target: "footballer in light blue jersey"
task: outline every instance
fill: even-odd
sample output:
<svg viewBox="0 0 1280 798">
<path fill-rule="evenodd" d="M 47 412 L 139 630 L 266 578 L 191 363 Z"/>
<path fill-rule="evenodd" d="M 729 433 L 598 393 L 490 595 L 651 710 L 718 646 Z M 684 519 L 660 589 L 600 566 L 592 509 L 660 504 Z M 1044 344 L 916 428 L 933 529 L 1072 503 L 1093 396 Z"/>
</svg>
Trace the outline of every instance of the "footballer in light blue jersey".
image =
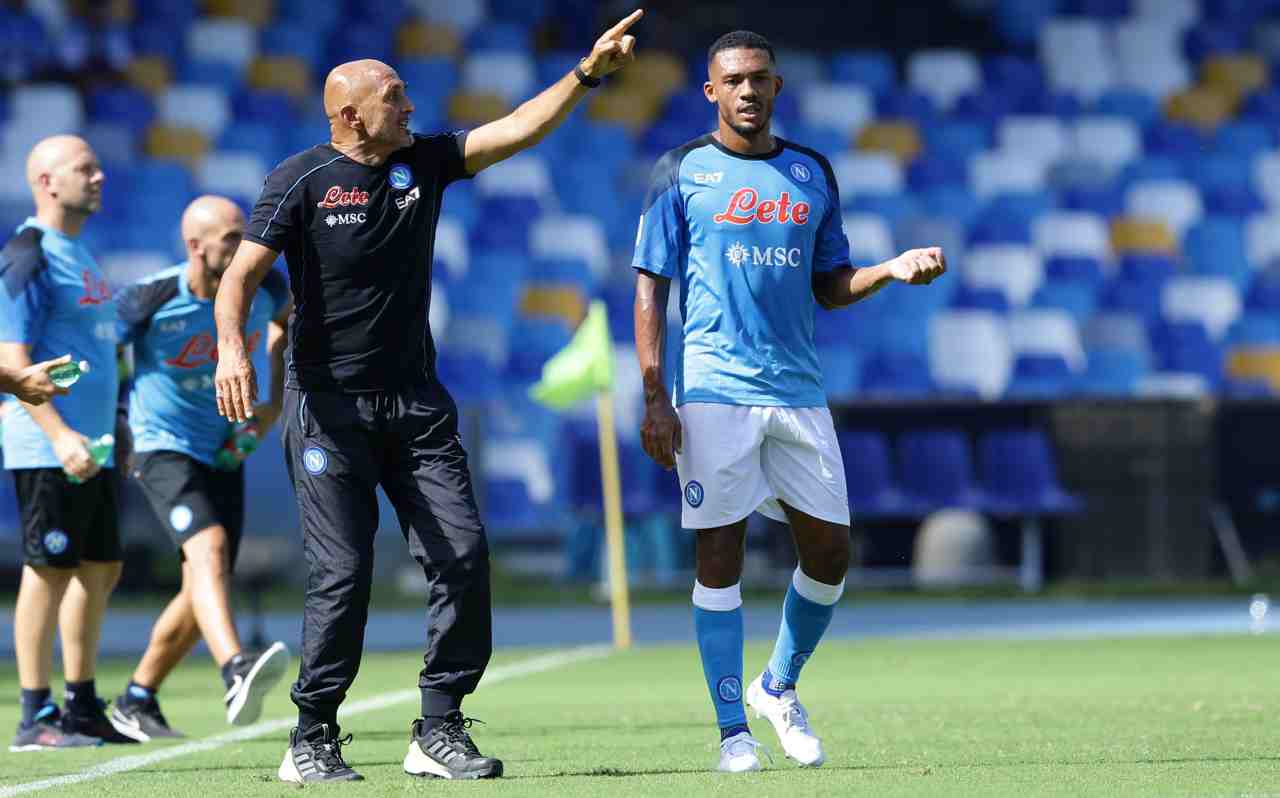
<svg viewBox="0 0 1280 798">
<path fill-rule="evenodd" d="M 822 154 L 772 135 L 769 124 L 775 98 L 783 86 L 769 42 L 757 34 L 741 30 L 721 37 L 710 48 L 705 96 L 718 112 L 717 130 L 667 153 L 657 164 L 641 218 L 633 261 L 637 276 L 635 311 L 636 344 L 645 391 L 644 450 L 662 466 L 678 469 L 684 526 L 696 531 L 696 578 L 693 595 L 696 638 L 721 738 L 719 771 L 759 770 L 758 744 L 747 726 L 744 702 L 772 723 L 787 756 L 808 767 L 822 766 L 826 755 L 795 692 L 800 673 L 823 636 L 842 592 L 849 558 L 849 510 L 843 463 L 825 394 L 814 338 L 815 312 L 850 305 L 892 280 L 926 284 L 946 270 L 940 249 L 913 250 L 883 264 L 856 270 L 851 264 L 834 172 Z M 773 654 L 761 675 L 743 684 L 743 624 L 740 587 L 747 516 L 755 511 L 791 526 L 800 561 L 784 601 L 782 622 Z M 680 345 L 670 394 L 664 381 L 663 342 L 669 285 L 679 280 Z"/>
</svg>

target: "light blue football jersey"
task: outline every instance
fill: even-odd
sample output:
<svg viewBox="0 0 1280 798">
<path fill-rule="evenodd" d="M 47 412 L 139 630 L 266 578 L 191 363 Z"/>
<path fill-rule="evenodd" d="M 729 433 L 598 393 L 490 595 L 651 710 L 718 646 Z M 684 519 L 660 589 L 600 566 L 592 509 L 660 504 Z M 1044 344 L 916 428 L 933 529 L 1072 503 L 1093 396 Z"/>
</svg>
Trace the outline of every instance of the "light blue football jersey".
<svg viewBox="0 0 1280 798">
<path fill-rule="evenodd" d="M 191 293 L 186 262 L 147 277 L 127 288 L 117 298 L 120 343 L 133 343 L 134 379 L 129 401 L 129 422 L 136 452 L 173 451 L 182 453 L 211 466 L 216 453 L 228 437 L 232 424 L 218 414 L 214 385 L 217 357 L 217 336 L 212 299 L 202 299 Z M 265 350 L 268 324 L 288 303 L 288 285 L 283 275 L 274 269 L 267 274 L 252 303 L 246 325 L 246 343 L 252 355 Z"/>
<path fill-rule="evenodd" d="M 757 406 L 826 407 L 826 397 L 814 337 L 814 316 L 818 306 L 812 291 L 812 274 L 850 265 L 849 245 L 843 229 L 837 184 L 827 159 L 814 151 L 777 138 L 776 151 L 758 157 L 734 153 L 708 134 L 664 155 L 656 166 L 638 232 L 633 267 L 665 278 L 679 278 L 682 340 L 674 370 L 674 404 L 696 402 Z"/>
<path fill-rule="evenodd" d="M 91 439 L 113 432 L 119 381 L 116 354 L 115 306 L 108 284 L 97 263 L 84 244 L 29 217 L 0 253 L 0 341 L 30 344 L 32 362 L 39 362 L 69 353 L 74 361 L 87 361 L 91 369 L 77 381 L 69 395 L 52 398 L 53 405 L 68 426 Z M 61 468 L 50 442 L 23 406 L 10 397 L 11 406 L 3 421 L 2 441 L 5 469 Z M 114 455 L 104 465 L 114 466 Z"/>
</svg>

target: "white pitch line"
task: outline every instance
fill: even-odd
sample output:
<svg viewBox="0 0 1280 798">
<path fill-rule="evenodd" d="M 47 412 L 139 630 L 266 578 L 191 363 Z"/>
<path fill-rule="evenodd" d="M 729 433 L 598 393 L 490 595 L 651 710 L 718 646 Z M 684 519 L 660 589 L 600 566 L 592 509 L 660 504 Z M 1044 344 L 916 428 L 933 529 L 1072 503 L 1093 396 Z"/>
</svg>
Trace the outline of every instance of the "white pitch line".
<svg viewBox="0 0 1280 798">
<path fill-rule="evenodd" d="M 139 755 L 124 756 L 104 762 L 77 773 L 8 786 L 0 788 L 0 798 L 10 798 L 17 795 L 77 784 L 157 764 L 168 760 L 213 750 L 235 743 L 290 729 L 296 722 L 296 718 L 282 718 L 262 722 L 240 729 Z M 606 656 L 612 649 L 607 646 L 586 646 L 548 654 L 488 669 L 480 683 L 482 687 Z M 382 694 L 340 707 L 339 716 L 344 718 L 371 712 L 419 699 L 419 689 L 407 689 Z M 56 756 L 56 751 L 45 755 Z"/>
</svg>

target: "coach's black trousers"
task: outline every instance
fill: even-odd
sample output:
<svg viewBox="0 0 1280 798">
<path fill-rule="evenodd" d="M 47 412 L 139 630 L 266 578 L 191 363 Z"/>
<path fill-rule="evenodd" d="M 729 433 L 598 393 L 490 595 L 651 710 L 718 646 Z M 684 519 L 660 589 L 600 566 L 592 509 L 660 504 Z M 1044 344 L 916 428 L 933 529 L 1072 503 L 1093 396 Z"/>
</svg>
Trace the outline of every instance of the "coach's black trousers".
<svg viewBox="0 0 1280 798">
<path fill-rule="evenodd" d="M 282 418 L 286 458 L 300 513 L 307 574 L 300 673 L 291 693 L 303 731 L 320 722 L 336 725 L 335 713 L 358 672 L 368 612 L 378 509 L 375 487 L 381 485 L 396 511 L 412 556 L 421 564 L 428 581 L 426 646 L 419 686 L 460 697 L 474 690 L 490 658 L 492 646 L 488 546 L 475 501 L 466 456 L 458 435 L 456 406 L 444 387 L 436 383 L 395 391 L 355 394 L 287 390 Z"/>
</svg>

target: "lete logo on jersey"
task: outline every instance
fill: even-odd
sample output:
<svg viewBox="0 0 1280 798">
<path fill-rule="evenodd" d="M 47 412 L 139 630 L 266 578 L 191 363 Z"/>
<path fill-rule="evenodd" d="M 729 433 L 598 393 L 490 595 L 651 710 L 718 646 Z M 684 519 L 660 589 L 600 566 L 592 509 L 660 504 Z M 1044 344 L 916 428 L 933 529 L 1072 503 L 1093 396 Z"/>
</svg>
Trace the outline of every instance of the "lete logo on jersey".
<svg viewBox="0 0 1280 798">
<path fill-rule="evenodd" d="M 754 188 L 739 188 L 731 197 L 727 208 L 713 217 L 716 223 L 728 223 L 736 225 L 745 225 L 755 222 L 763 224 L 777 223 L 782 224 L 792 223 L 802 226 L 808 224 L 811 208 L 808 202 L 797 202 L 793 204 L 790 193 L 783 191 L 777 200 L 769 199 L 761 200 L 759 194 Z"/>
<path fill-rule="evenodd" d="M 336 185 L 330 187 L 326 192 L 323 199 L 317 203 L 317 207 L 332 209 L 347 206 L 368 206 L 370 197 L 369 193 L 357 187 L 344 191 L 341 186 Z"/>
<path fill-rule="evenodd" d="M 218 359 L 218 348 L 213 336 L 207 332 L 202 332 L 189 338 L 182 347 L 178 354 L 173 357 L 164 360 L 164 364 L 181 369 L 188 370 L 216 364 Z M 253 353 L 260 341 L 263 333 L 259 330 L 249 336 L 246 343 L 248 352 Z"/>
</svg>

